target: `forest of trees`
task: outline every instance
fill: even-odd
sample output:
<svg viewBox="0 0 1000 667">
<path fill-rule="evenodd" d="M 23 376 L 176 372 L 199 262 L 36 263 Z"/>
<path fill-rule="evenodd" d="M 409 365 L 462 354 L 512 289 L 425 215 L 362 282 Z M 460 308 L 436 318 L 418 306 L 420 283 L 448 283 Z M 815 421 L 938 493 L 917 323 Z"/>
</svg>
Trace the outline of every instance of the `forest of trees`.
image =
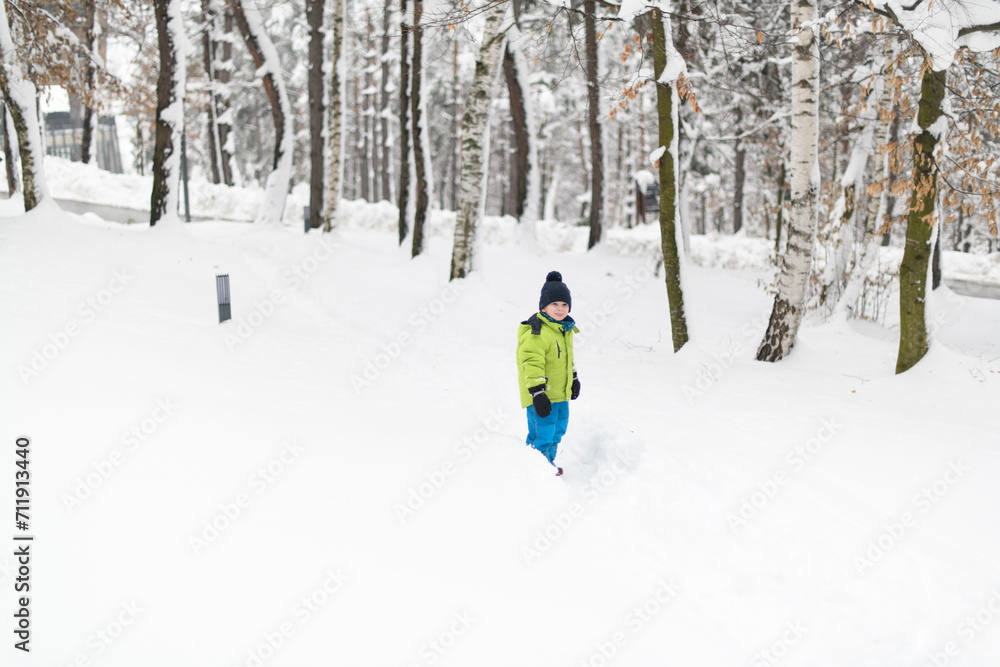
<svg viewBox="0 0 1000 667">
<path fill-rule="evenodd" d="M 695 0 L 353 0 L 5 0 L 0 5 L 0 79 L 5 105 L 2 130 L 8 183 L 29 211 L 47 197 L 37 100 L 49 86 L 62 86 L 86 108 L 83 161 L 99 114 L 114 112 L 132 123 L 134 165 L 153 175 L 150 225 L 177 223 L 182 144 L 189 170 L 219 184 L 258 186 L 266 192 L 256 224 L 281 222 L 291 186 L 309 184 L 309 227 L 328 231 L 336 227 L 338 202 L 344 199 L 385 200 L 399 207 L 399 241 L 417 255 L 423 250 L 423 227 L 431 209 L 456 211 L 452 279 L 476 270 L 476 227 L 483 214 L 514 216 L 525 226 L 547 218 L 588 226 L 590 248 L 600 244 L 606 229 L 645 223 L 636 207 L 636 174 L 644 169 L 658 175 L 663 263 L 675 350 L 687 342 L 681 267 L 690 234 L 745 234 L 772 239 L 778 271 L 771 319 L 757 358 L 776 362 L 790 351 L 804 311 L 817 308 L 834 317 L 851 317 L 880 245 L 901 245 L 899 373 L 913 366 L 929 349 L 924 303 L 938 276 L 938 250 L 996 252 L 1000 156 L 1000 3 L 977 0 L 774 0 L 710 2 Z"/>
</svg>

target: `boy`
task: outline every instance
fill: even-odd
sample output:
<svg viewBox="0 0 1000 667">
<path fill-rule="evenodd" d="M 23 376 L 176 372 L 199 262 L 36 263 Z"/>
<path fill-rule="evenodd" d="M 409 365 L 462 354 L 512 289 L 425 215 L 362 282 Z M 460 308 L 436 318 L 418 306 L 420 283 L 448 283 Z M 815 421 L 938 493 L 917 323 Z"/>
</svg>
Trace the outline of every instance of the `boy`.
<svg viewBox="0 0 1000 667">
<path fill-rule="evenodd" d="M 571 295 L 559 272 L 551 271 L 541 291 L 538 312 L 519 325 L 517 351 L 518 375 L 522 407 L 527 408 L 528 434 L 526 442 L 542 453 L 553 466 L 558 446 L 567 429 L 569 413 L 568 400 L 574 400 L 579 396 L 580 386 L 573 360 L 573 334 L 579 331 L 569 314 L 571 307 Z M 562 468 L 557 467 L 556 476 L 564 474 Z"/>
</svg>

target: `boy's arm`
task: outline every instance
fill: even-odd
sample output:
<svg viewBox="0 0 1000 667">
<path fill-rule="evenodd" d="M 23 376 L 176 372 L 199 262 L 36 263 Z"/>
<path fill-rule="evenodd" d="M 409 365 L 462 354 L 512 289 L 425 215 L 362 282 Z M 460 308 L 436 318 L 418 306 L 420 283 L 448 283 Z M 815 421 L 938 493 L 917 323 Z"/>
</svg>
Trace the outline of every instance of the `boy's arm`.
<svg viewBox="0 0 1000 667">
<path fill-rule="evenodd" d="M 519 357 L 524 372 L 523 376 L 527 390 L 546 383 L 545 367 L 545 357 L 544 350 L 541 340 L 541 336 L 536 336 L 529 333 L 522 338 Z"/>
</svg>

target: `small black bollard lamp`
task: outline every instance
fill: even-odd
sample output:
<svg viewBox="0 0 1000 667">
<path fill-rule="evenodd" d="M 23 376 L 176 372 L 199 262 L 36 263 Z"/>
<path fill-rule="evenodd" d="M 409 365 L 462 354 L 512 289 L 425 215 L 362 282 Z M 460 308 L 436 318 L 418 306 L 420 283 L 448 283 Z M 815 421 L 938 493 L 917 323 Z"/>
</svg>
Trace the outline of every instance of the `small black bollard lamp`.
<svg viewBox="0 0 1000 667">
<path fill-rule="evenodd" d="M 231 301 L 229 275 L 225 274 L 216 276 L 216 282 L 219 313 L 219 324 L 231 319 Z"/>
</svg>

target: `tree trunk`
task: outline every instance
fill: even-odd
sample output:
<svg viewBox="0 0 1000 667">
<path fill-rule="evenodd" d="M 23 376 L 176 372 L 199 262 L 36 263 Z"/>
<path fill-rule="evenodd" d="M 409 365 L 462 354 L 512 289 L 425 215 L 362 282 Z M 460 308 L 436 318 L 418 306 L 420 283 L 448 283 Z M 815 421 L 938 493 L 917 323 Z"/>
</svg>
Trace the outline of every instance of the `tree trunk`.
<svg viewBox="0 0 1000 667">
<path fill-rule="evenodd" d="M 459 74 L 458 43 L 457 38 L 452 45 L 452 100 L 450 105 L 452 122 L 449 143 L 448 172 L 450 176 L 450 197 L 448 209 L 457 211 L 460 144 L 461 118 L 461 94 Z"/>
<path fill-rule="evenodd" d="M 323 72 L 324 50 L 323 12 L 325 0 L 306 0 L 306 16 L 310 34 L 309 49 L 308 93 L 309 111 L 310 143 L 309 155 L 310 170 L 309 227 L 313 229 L 321 228 L 323 220 L 323 207 L 325 180 L 324 175 L 324 152 L 323 133 L 325 116 L 324 99 L 324 76 Z"/>
<path fill-rule="evenodd" d="M 81 142 L 81 162 L 89 164 L 92 158 L 96 120 L 94 106 L 96 69 L 93 60 L 96 56 L 95 48 L 96 40 L 95 27 L 96 9 L 94 0 L 83 0 L 82 9 L 83 28 L 85 33 L 85 46 L 88 58 L 85 73 L 83 104 L 84 108 L 83 127 Z"/>
<path fill-rule="evenodd" d="M 669 58 L 680 58 L 679 54 L 673 49 L 661 9 L 653 9 L 651 13 L 652 22 L 654 71 L 656 82 L 659 140 L 660 146 L 666 148 L 659 160 L 660 206 L 659 216 L 662 252 L 670 315 L 673 347 L 676 353 L 688 340 L 681 276 L 681 268 L 677 240 L 677 186 L 678 180 L 676 171 L 677 157 L 677 125 L 679 106 L 675 80 L 668 82 L 662 80 Z"/>
<path fill-rule="evenodd" d="M 5 4 L 0 2 L 0 87 L 12 120 L 17 138 L 22 174 L 23 200 L 25 211 L 30 211 L 49 197 L 44 171 L 44 157 L 37 111 L 37 93 L 34 83 L 24 77 L 11 34 Z"/>
<path fill-rule="evenodd" d="M 344 73 L 342 48 L 344 37 L 344 0 L 333 0 L 332 9 L 332 42 L 333 46 L 330 89 L 329 132 L 329 150 L 325 207 L 322 225 L 324 233 L 330 232 L 333 228 L 339 207 L 342 184 L 342 167 L 344 159 L 343 133 Z"/>
<path fill-rule="evenodd" d="M 6 102 L 0 108 L 0 139 L 3 143 L 3 156 L 9 196 L 13 197 L 18 190 L 18 183 L 15 168 L 15 159 L 13 150 L 11 148 L 11 138 L 9 132 L 8 115 Z"/>
<path fill-rule="evenodd" d="M 380 130 L 382 156 L 381 160 L 382 166 L 378 176 L 381 180 L 381 196 L 387 201 L 393 201 L 391 189 L 392 145 L 392 139 L 389 118 L 391 103 L 389 83 L 391 76 L 389 58 L 391 20 L 390 22 L 391 0 L 385 0 L 383 22 L 383 31 L 381 47 L 381 65 Z"/>
<path fill-rule="evenodd" d="M 780 246 L 784 217 L 784 198 L 786 186 L 787 172 L 786 163 L 782 159 L 779 176 L 777 199 L 776 229 L 775 248 L 775 258 L 780 257 Z"/>
<path fill-rule="evenodd" d="M 513 214 L 519 221 L 526 210 L 528 192 L 529 150 L 529 139 L 524 94 L 519 81 L 514 57 L 509 43 L 504 53 L 503 68 L 509 94 L 515 145 L 512 162 L 514 168 L 511 181 Z"/>
<path fill-rule="evenodd" d="M 791 212 L 787 227 L 787 247 L 781 263 L 776 295 L 768 327 L 756 357 L 762 361 L 778 361 L 791 351 L 802 318 L 810 269 L 817 218 L 819 184 L 817 119 L 818 115 L 818 78 L 819 56 L 818 44 L 812 29 L 817 17 L 816 0 L 794 0 L 792 6 L 794 44 L 792 61 L 791 196 Z"/>
<path fill-rule="evenodd" d="M 218 10 L 223 16 L 223 39 L 217 48 L 221 48 L 221 57 L 219 63 L 213 67 L 214 75 L 220 89 L 216 93 L 216 115 L 218 126 L 220 162 L 222 182 L 229 186 L 234 186 L 235 180 L 232 160 L 233 152 L 231 135 L 232 131 L 231 91 L 229 87 L 233 74 L 233 42 L 231 38 L 235 27 L 235 20 L 232 11 L 221 4 Z"/>
<path fill-rule="evenodd" d="M 366 32 L 364 45 L 358 65 L 364 73 L 364 79 L 359 79 L 356 75 L 356 93 L 359 97 L 360 111 L 357 122 L 360 135 L 358 155 L 360 159 L 359 173 L 360 177 L 361 198 L 367 202 L 375 201 L 372 191 L 374 171 L 372 167 L 372 161 L 374 145 L 372 138 L 372 133 L 374 121 L 373 114 L 373 101 L 371 91 L 373 87 L 371 54 L 373 50 L 371 43 L 372 37 L 372 28 L 370 12 L 367 8 L 365 13 L 366 23 Z M 362 41 L 360 35 L 357 40 Z"/>
<path fill-rule="evenodd" d="M 584 0 L 586 67 L 588 110 L 588 121 L 590 140 L 591 181 L 590 230 L 588 249 L 592 248 L 599 243 L 602 234 L 603 184 L 603 151 L 599 115 L 598 60 L 596 30 L 596 0 Z"/>
<path fill-rule="evenodd" d="M 406 22 L 408 0 L 401 0 L 401 48 L 400 71 L 400 110 L 399 114 L 400 142 L 398 209 L 399 213 L 398 224 L 399 245 L 402 245 L 409 233 L 409 218 L 408 214 L 411 164 L 410 157 L 410 137 L 409 124 L 410 102 L 409 96 L 410 86 L 410 67 L 408 47 L 410 29 Z"/>
<path fill-rule="evenodd" d="M 489 143 L 488 116 L 496 81 L 496 76 L 506 35 L 499 30 L 510 2 L 496 2 L 483 12 L 485 23 L 483 37 L 471 87 L 466 100 L 461 129 L 462 145 L 459 191 L 450 279 L 465 278 L 476 266 L 475 250 L 477 229 L 485 195 L 484 180 L 485 169 L 484 155 L 488 156 Z"/>
<path fill-rule="evenodd" d="M 875 146 L 870 149 L 871 155 L 876 156 L 878 168 L 871 184 L 878 189 L 878 196 L 870 195 L 865 219 L 864 234 L 861 254 L 855 263 L 834 312 L 839 316 L 845 318 L 854 316 L 856 304 L 861 294 L 868 271 L 878 255 L 878 247 L 876 233 L 885 214 L 888 198 L 889 157 L 887 151 L 892 121 L 882 120 L 881 113 L 892 109 L 892 88 L 884 79 L 894 57 L 891 43 L 887 41 L 883 54 L 882 63 L 883 72 L 876 84 L 878 95 L 878 102 L 872 111 L 866 113 L 869 126 L 865 128 L 864 133 L 874 132 L 874 127 L 878 125 L 878 133 Z"/>
<path fill-rule="evenodd" d="M 184 129 L 185 60 L 182 41 L 183 35 L 182 15 L 179 0 L 155 0 L 154 5 L 158 39 L 160 67 L 157 88 L 157 102 L 150 226 L 155 226 L 160 220 L 179 222 L 178 214 L 180 166 L 179 138 Z"/>
<path fill-rule="evenodd" d="M 739 233 L 743 225 L 743 213 L 744 191 L 746 176 L 745 165 L 746 151 L 741 140 L 737 139 L 735 147 L 734 188 L 733 203 L 733 234 Z M 742 109 L 737 108 L 737 116 L 735 133 L 738 137 L 742 132 Z"/>
<path fill-rule="evenodd" d="M 934 229 L 936 222 L 935 200 L 937 195 L 937 167 L 935 153 L 939 128 L 931 129 L 942 116 L 944 99 L 946 92 L 946 70 L 931 70 L 928 62 L 921 77 L 921 94 L 916 120 L 921 130 L 913 145 L 913 187 L 907 220 L 906 241 L 900 272 L 900 338 L 896 369 L 897 374 L 910 369 L 926 354 L 929 345 L 925 314 L 925 308 Z"/>
<path fill-rule="evenodd" d="M 209 98 L 207 107 L 208 121 L 207 133 L 209 155 L 210 177 L 212 183 L 218 184 L 222 183 L 221 152 L 221 142 L 219 136 L 215 85 L 215 33 L 218 28 L 217 24 L 218 16 L 215 10 L 212 0 L 202 0 L 202 19 L 204 26 L 202 33 L 203 63 L 206 75 Z"/>
<path fill-rule="evenodd" d="M 413 39 L 412 90 L 411 96 L 413 135 L 413 158 L 415 170 L 416 199 L 411 256 L 415 257 L 422 253 L 424 240 L 424 228 L 429 202 L 429 177 L 427 163 L 429 156 L 425 152 L 426 136 L 424 132 L 422 77 L 422 21 L 423 0 L 414 0 L 413 27 L 412 31 Z"/>
<path fill-rule="evenodd" d="M 235 19 L 256 67 L 259 73 L 263 73 L 262 82 L 270 103 L 275 131 L 275 146 L 271 172 L 268 177 L 263 201 L 255 222 L 259 224 L 277 224 L 282 218 L 290 184 L 293 153 L 292 112 L 275 47 L 265 32 L 262 17 L 256 6 L 250 4 L 244 5 L 242 0 L 229 0 Z"/>
<path fill-rule="evenodd" d="M 234 184 L 230 138 L 232 126 L 229 119 L 231 115 L 229 101 L 231 97 L 229 86 L 232 76 L 232 42 L 229 38 L 233 30 L 233 15 L 220 0 L 202 0 L 203 20 L 205 24 L 203 35 L 204 64 L 208 83 L 208 120 L 207 135 L 211 178 L 213 183 L 223 183 L 229 186 Z M 226 36 L 220 39 L 219 32 Z"/>
<path fill-rule="evenodd" d="M 889 247 L 891 240 L 891 229 L 894 222 L 893 215 L 895 207 L 896 198 L 893 194 L 894 187 L 897 179 L 897 173 L 895 169 L 889 169 L 888 180 L 885 187 L 887 193 L 885 214 L 879 221 L 879 227 L 881 235 L 881 247 Z M 890 125 L 889 141 L 893 147 L 898 147 L 900 125 L 902 113 L 897 104 L 893 109 L 893 119 Z"/>
</svg>

